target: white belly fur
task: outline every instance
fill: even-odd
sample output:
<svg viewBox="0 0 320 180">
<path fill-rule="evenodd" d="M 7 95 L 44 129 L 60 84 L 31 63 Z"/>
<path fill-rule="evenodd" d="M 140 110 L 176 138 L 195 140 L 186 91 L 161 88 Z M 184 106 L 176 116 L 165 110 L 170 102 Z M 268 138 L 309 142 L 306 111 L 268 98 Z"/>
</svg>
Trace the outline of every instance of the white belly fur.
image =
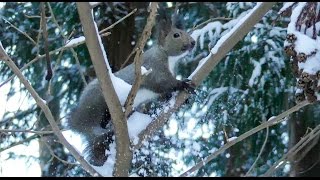
<svg viewBox="0 0 320 180">
<path fill-rule="evenodd" d="M 144 88 L 145 89 L 142 89 L 138 90 L 137 94 L 135 98 L 133 106 L 134 108 L 136 107 L 143 102 L 148 100 L 157 98 L 159 95 L 159 94 L 154 92 L 150 90 L 148 90 Z"/>
</svg>

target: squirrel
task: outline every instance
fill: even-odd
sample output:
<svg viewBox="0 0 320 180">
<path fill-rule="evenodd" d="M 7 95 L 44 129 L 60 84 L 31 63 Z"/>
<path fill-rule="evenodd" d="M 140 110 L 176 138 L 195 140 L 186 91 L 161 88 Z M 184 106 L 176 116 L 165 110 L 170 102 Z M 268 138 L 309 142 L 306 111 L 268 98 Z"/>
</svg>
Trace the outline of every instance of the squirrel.
<svg viewBox="0 0 320 180">
<path fill-rule="evenodd" d="M 143 54 L 143 62 L 142 66 L 152 71 L 145 76 L 134 101 L 134 107 L 137 107 L 138 101 L 142 103 L 139 94 L 147 92 L 156 95 L 167 95 L 178 90 L 194 91 L 194 87 L 188 80 L 181 81 L 176 79 L 169 69 L 169 64 L 168 62 L 169 56 L 177 56 L 187 51 L 192 50 L 195 45 L 195 40 L 186 32 L 182 30 L 181 15 L 180 17 L 175 13 L 172 18 L 165 13 L 158 11 L 159 22 L 156 26 L 157 34 L 157 43 Z M 74 132 L 79 134 L 84 138 L 87 143 L 84 152 L 87 161 L 94 166 L 102 166 L 107 159 L 106 150 L 109 150 L 109 144 L 114 141 L 112 138 L 114 134 L 109 111 L 101 90 L 98 80 L 94 79 L 86 86 L 81 95 L 78 105 L 70 114 L 70 116 L 67 120 L 67 127 Z M 135 77 L 135 65 L 133 63 L 113 74 L 131 85 L 133 84 Z"/>
</svg>

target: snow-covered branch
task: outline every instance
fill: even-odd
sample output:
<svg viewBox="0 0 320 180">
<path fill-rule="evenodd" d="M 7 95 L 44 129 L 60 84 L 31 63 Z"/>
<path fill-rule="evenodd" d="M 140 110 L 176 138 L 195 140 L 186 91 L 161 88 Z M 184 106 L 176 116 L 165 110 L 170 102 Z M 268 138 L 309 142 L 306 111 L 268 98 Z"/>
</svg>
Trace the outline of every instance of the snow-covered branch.
<svg viewBox="0 0 320 180">
<path fill-rule="evenodd" d="M 104 50 L 98 31 L 98 29 L 93 17 L 93 13 L 90 4 L 87 2 L 77 2 L 77 7 L 79 15 L 83 27 L 85 38 L 86 36 L 86 42 L 90 55 L 100 86 L 111 116 L 112 123 L 115 130 L 116 150 L 116 160 L 114 168 L 114 176 L 128 176 L 128 172 L 131 164 L 132 155 L 129 148 L 130 144 L 127 125 L 125 115 L 123 111 L 118 97 L 115 91 L 112 79 L 115 81 L 118 79 L 112 74 L 107 58 L 106 53 Z"/>
</svg>

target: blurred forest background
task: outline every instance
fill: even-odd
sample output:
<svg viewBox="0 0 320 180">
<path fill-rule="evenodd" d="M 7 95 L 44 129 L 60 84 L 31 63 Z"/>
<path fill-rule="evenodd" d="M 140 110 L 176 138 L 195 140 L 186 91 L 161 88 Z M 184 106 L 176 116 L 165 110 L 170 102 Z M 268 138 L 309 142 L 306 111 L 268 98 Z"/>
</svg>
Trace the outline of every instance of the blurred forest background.
<svg viewBox="0 0 320 180">
<path fill-rule="evenodd" d="M 153 159 L 150 165 L 132 168 L 132 173 L 144 168 L 152 170 L 152 176 L 177 176 L 226 143 L 227 138 L 236 137 L 242 134 L 295 105 L 296 80 L 290 67 L 290 62 L 284 51 L 284 43 L 287 34 L 286 29 L 291 18 L 277 16 L 284 3 L 277 3 L 253 29 L 224 58 L 197 89 L 197 94 L 192 96 L 188 104 L 183 105 L 170 119 L 161 131 L 157 132 L 159 138 L 154 138 L 150 146 Z M 54 75 L 50 85 L 45 81 L 46 69 L 42 36 L 39 36 L 40 18 L 40 3 L 34 2 L 6 2 L 0 10 L 0 41 L 8 54 L 20 69 L 33 60 L 32 64 L 26 67 L 22 72 L 43 99 L 49 101 L 49 107 L 63 130 L 63 122 L 69 112 L 76 104 L 85 83 L 95 77 L 87 47 L 83 44 L 73 48 L 58 49 L 65 45 L 68 39 L 72 39 L 83 35 L 82 29 L 75 3 L 65 2 L 54 2 L 46 3 L 47 28 L 48 32 L 49 50 L 54 51 L 51 56 Z M 263 174 L 282 157 L 308 132 L 319 124 L 320 114 L 318 103 L 304 107 L 288 117 L 286 121 L 261 131 L 233 146 L 201 168 L 191 176 L 245 176 L 250 168 L 250 176 L 258 176 Z M 196 46 L 193 51 L 176 65 L 176 73 L 182 77 L 188 77 L 198 64 L 198 60 L 206 56 L 217 41 L 235 25 L 236 20 L 247 14 L 256 4 L 252 2 L 182 2 L 179 7 L 180 12 L 184 17 L 187 32 L 199 31 Z M 8 132 L 0 131 L 0 174 L 4 174 L 7 160 L 23 159 L 26 167 L 36 163 L 40 165 L 40 176 L 89 176 L 57 140 L 55 135 L 23 132 Z M 136 12 L 112 28 L 109 35 L 102 37 L 109 61 L 114 72 L 118 70 L 130 54 L 146 23 L 148 2 L 104 2 L 94 7 L 94 16 L 100 30 L 106 28 L 137 8 Z M 33 99 L 16 77 L 8 80 L 14 73 L 0 60 L 0 129 L 51 130 L 50 125 L 41 110 L 35 103 Z M 272 173 L 273 176 L 320 176 L 320 149 L 319 136 L 316 137 L 295 156 L 291 157 Z M 16 150 L 20 146 L 33 146 L 36 152 L 26 155 Z M 168 13 L 172 13 L 176 3 L 163 3 L 168 8 Z M 152 46 L 154 38 L 150 38 L 145 48 Z M 212 20 L 200 26 L 196 26 L 210 19 Z M 259 155 L 255 166 L 251 167 Z"/>
</svg>

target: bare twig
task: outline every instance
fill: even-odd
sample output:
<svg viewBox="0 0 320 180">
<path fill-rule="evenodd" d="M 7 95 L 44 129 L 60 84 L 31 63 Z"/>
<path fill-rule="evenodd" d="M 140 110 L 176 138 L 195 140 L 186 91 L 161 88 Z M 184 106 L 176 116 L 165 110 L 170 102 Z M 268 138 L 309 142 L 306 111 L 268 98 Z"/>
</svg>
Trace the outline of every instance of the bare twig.
<svg viewBox="0 0 320 180">
<path fill-rule="evenodd" d="M 248 18 L 244 20 L 242 24 L 238 27 L 233 27 L 236 28 L 231 30 L 232 34 L 225 40 L 221 43 L 216 43 L 220 45 L 219 46 L 216 54 L 211 53 L 203 60 L 207 60 L 203 63 L 200 63 L 192 76 L 192 83 L 198 86 L 222 59 L 236 44 L 238 42 L 248 33 L 257 22 L 261 20 L 261 19 L 267 11 L 273 7 L 274 2 L 263 2 L 256 8 Z M 186 92 L 183 91 L 178 93 L 174 106 L 166 112 L 161 114 L 158 118 L 150 123 L 146 129 L 139 134 L 139 140 L 138 144 L 134 146 L 134 149 L 138 149 L 142 146 L 142 142 L 148 138 L 156 131 L 164 125 L 169 118 L 185 101 L 189 96 Z"/>
<path fill-rule="evenodd" d="M 151 11 L 148 18 L 147 19 L 147 23 L 142 33 L 142 35 L 138 43 L 137 49 L 134 60 L 135 66 L 135 79 L 131 89 L 124 105 L 125 107 L 125 115 L 126 117 L 131 113 L 132 109 L 133 102 L 135 98 L 141 83 L 141 66 L 143 62 L 142 53 L 142 51 L 145 45 L 151 34 L 152 27 L 154 26 L 158 3 L 156 2 L 151 2 Z"/>
<path fill-rule="evenodd" d="M 108 27 L 104 29 L 99 32 L 100 34 L 103 33 L 108 30 L 114 28 L 115 25 L 116 27 L 116 25 L 124 20 L 133 14 L 137 11 L 137 8 L 135 8 L 135 9 L 125 16 L 114 23 Z"/>
<path fill-rule="evenodd" d="M 35 15 L 29 15 L 25 14 L 23 15 L 27 18 L 32 18 L 30 19 L 35 18 L 41 18 L 41 16 Z M 50 19 L 52 17 L 46 17 L 46 19 Z"/>
<path fill-rule="evenodd" d="M 312 140 L 320 134 L 320 125 L 319 125 L 311 131 L 308 135 L 304 137 L 294 146 L 280 159 L 272 166 L 269 169 L 266 173 L 261 176 L 271 176 L 271 174 L 275 172 L 278 169 L 286 164 L 286 162 L 294 156 L 304 147 Z"/>
<path fill-rule="evenodd" d="M 26 37 L 35 45 L 36 45 L 36 42 L 26 33 L 22 31 L 17 27 L 15 26 L 6 19 L 5 18 L 1 16 L 2 19 L 10 25 L 10 27 L 14 28 L 16 30 L 22 34 Z"/>
<path fill-rule="evenodd" d="M 38 134 L 34 134 L 36 135 L 33 135 L 23 140 L 16 142 L 13 143 L 6 147 L 2 148 L 0 148 L 0 153 L 6 150 L 16 146 L 19 145 L 20 145 L 27 142 L 37 138 L 40 136 Z"/>
<path fill-rule="evenodd" d="M 188 33 L 190 33 L 196 29 L 197 29 L 203 26 L 204 25 L 209 23 L 213 21 L 229 21 L 233 19 L 231 18 L 221 17 L 217 17 L 215 18 L 211 18 L 199 24 L 192 28 L 190 32 Z"/>
<path fill-rule="evenodd" d="M 51 66 L 51 61 L 49 53 L 48 37 L 47 26 L 46 18 L 45 13 L 45 6 L 44 2 L 42 2 L 40 3 L 41 9 L 41 15 L 43 35 L 44 44 L 44 48 L 46 57 L 47 67 L 47 74 L 45 78 L 48 81 L 50 81 L 52 77 L 53 74 Z"/>
<path fill-rule="evenodd" d="M 256 159 L 252 165 L 249 169 L 247 173 L 246 172 L 245 176 L 249 176 L 251 172 L 256 165 L 256 164 L 260 158 L 261 155 L 266 145 L 268 139 L 269 131 L 269 127 L 267 127 L 266 130 L 266 136 L 263 144 L 258 155 Z"/>
<path fill-rule="evenodd" d="M 60 161 L 65 164 L 75 165 L 79 165 L 76 163 L 72 163 L 64 160 L 57 156 L 51 148 L 50 145 L 46 142 L 47 141 L 42 139 L 44 138 L 40 138 L 41 142 L 45 144 L 51 155 Z"/>
<path fill-rule="evenodd" d="M 296 163 L 302 160 L 308 153 L 316 144 L 318 144 L 320 136 L 318 136 L 313 140 L 312 144 L 307 146 L 304 150 L 304 151 L 299 154 L 299 157 L 295 160 L 295 164 Z"/>
<path fill-rule="evenodd" d="M 41 131 L 27 130 L 19 129 L 21 130 L 17 129 L 13 130 L 7 129 L 0 129 L 0 132 L 9 132 L 13 133 L 18 132 L 28 133 L 41 134 L 41 135 L 44 134 L 51 134 L 55 132 L 53 131 Z"/>
<path fill-rule="evenodd" d="M 138 49 L 136 48 L 134 48 L 130 54 L 128 56 L 124 62 L 124 64 L 123 62 L 120 68 L 121 69 L 125 68 L 124 67 L 132 56 L 133 56 L 134 52 L 135 54 Z"/>
<path fill-rule="evenodd" d="M 222 153 L 227 149 L 239 142 L 240 142 L 250 136 L 266 128 L 277 124 L 281 122 L 286 120 L 288 118 L 285 118 L 294 112 L 309 104 L 307 101 L 304 101 L 299 104 L 295 106 L 275 117 L 250 130 L 233 140 L 228 142 L 228 143 L 221 147 L 216 151 L 212 154 L 205 158 L 194 166 L 181 175 L 182 177 L 190 175 L 190 174 L 199 169 L 205 165 L 213 159 Z"/>
<path fill-rule="evenodd" d="M 93 18 L 92 11 L 89 2 L 77 2 L 77 7 L 80 20 L 82 24 L 87 45 L 94 68 L 102 90 L 103 95 L 109 110 L 111 117 L 112 124 L 115 130 L 116 156 L 116 160 L 114 168 L 114 176 L 128 176 L 129 169 L 131 164 L 132 154 L 129 149 L 130 143 L 129 138 L 126 118 L 124 114 L 118 97 L 113 86 L 110 75 L 111 71 L 110 67 L 107 61 L 104 56 L 105 52 L 101 43 L 101 39 L 98 33 L 97 26 Z"/>
<path fill-rule="evenodd" d="M 15 113 L 15 115 L 13 116 L 8 117 L 1 120 L 0 121 L 0 126 L 1 126 L 10 121 L 11 121 L 16 118 L 19 119 L 20 117 L 24 117 L 36 111 L 37 108 L 34 106 L 32 106 L 32 107 L 26 110 L 19 112 Z"/>
<path fill-rule="evenodd" d="M 12 60 L 5 52 L 3 47 L 1 43 L 0 44 L 0 57 L 4 57 L 4 61 L 11 69 L 17 76 L 19 79 L 21 81 L 32 96 L 36 102 L 38 106 L 42 109 L 45 116 L 49 122 L 55 134 L 58 138 L 59 140 L 69 151 L 82 166 L 85 169 L 91 174 L 94 176 L 100 175 L 84 160 L 84 159 L 73 146 L 69 144 L 67 140 L 65 139 L 58 126 L 49 108 L 46 103 L 38 94 L 23 75 L 19 69 Z"/>
</svg>

